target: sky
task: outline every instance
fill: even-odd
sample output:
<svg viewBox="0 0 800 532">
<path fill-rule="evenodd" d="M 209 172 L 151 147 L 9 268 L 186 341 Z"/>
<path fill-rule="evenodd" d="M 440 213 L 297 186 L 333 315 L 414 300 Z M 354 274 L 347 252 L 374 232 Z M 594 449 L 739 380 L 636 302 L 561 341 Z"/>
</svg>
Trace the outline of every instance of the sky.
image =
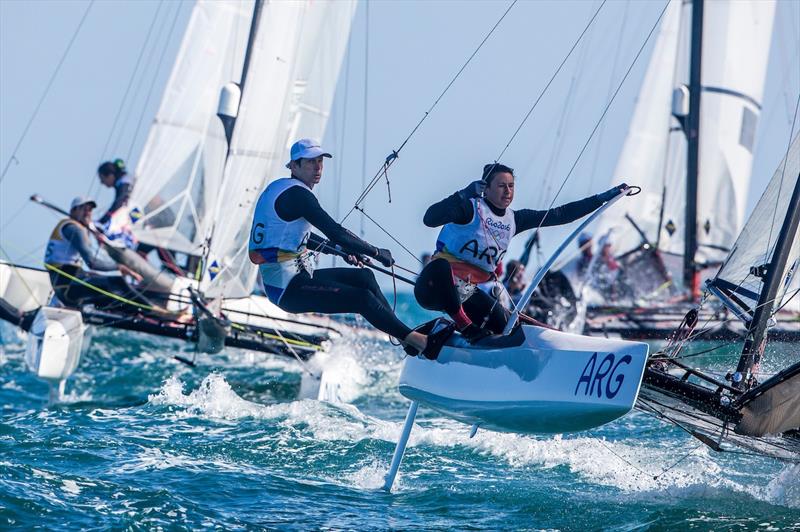
<svg viewBox="0 0 800 532">
<path fill-rule="evenodd" d="M 39 267 L 46 239 L 58 217 L 26 200 L 34 192 L 62 206 L 77 194 L 93 193 L 102 209 L 113 200 L 111 190 L 97 186 L 95 171 L 100 161 L 121 156 L 133 169 L 156 111 L 193 2 L 145 0 L 94 0 L 58 73 L 53 75 L 90 2 L 86 0 L 0 0 L 0 171 L 7 171 L 0 185 L 0 258 Z M 594 0 L 519 0 L 405 146 L 389 173 L 392 201 L 388 203 L 386 184 L 378 185 L 365 204 L 365 211 L 416 255 L 432 249 L 438 231 L 424 227 L 421 221 L 426 207 L 480 177 L 481 167 L 499 156 L 563 57 L 600 3 Z M 509 5 L 510 1 L 373 1 L 359 2 L 324 144 L 334 155 L 316 192 L 330 213 L 346 213 L 359 193 L 364 177 L 371 178 L 391 151 L 399 147 Z M 609 0 L 568 62 L 500 160 L 517 170 L 516 208 L 546 208 L 569 171 L 610 97 L 664 7 L 664 1 Z M 777 10 L 748 204 L 752 209 L 788 144 L 793 111 L 800 87 L 800 0 L 780 0 Z M 564 203 L 603 191 L 622 179 L 635 185 L 636 176 L 612 176 L 650 53 L 652 37 L 555 203 Z M 345 224 L 375 245 L 392 249 L 400 265 L 416 269 L 415 260 L 372 223 L 353 216 Z M 544 252 L 555 248 L 571 227 L 548 229 L 543 236 Z M 518 236 L 508 255 L 516 256 L 526 239 Z M 52 77 L 53 82 L 34 117 L 35 109 Z"/>
</svg>

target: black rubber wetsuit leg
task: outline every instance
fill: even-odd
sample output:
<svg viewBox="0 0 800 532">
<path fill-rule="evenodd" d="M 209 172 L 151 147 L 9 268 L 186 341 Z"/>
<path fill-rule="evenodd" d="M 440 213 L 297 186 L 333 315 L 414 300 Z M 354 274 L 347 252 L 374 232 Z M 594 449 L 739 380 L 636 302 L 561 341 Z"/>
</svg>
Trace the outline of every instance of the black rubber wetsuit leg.
<svg viewBox="0 0 800 532">
<path fill-rule="evenodd" d="M 305 272 L 301 272 L 291 280 L 280 300 L 279 307 L 291 313 L 316 312 L 325 314 L 354 313 L 362 315 L 368 322 L 378 329 L 402 341 L 412 330 L 401 322 L 393 312 L 388 302 L 381 292 L 371 271 L 359 268 L 329 268 L 315 271 L 312 278 Z"/>
<path fill-rule="evenodd" d="M 430 310 L 443 311 L 452 316 L 459 312 L 461 305 L 457 290 L 454 284 L 451 266 L 447 260 L 439 258 L 428 263 L 421 271 L 416 282 L 414 293 L 416 299 L 423 308 Z"/>
<path fill-rule="evenodd" d="M 463 304 L 464 310 L 474 324 L 488 329 L 497 334 L 502 333 L 508 320 L 508 313 L 497 299 L 478 288 Z"/>
</svg>

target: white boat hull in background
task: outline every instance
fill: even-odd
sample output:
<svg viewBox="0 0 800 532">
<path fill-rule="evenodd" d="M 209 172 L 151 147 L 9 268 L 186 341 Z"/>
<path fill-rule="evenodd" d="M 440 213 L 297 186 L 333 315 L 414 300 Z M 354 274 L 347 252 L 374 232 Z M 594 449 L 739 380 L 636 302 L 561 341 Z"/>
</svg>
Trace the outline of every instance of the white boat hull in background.
<svg viewBox="0 0 800 532">
<path fill-rule="evenodd" d="M 617 419 L 631 410 L 637 398 L 644 371 L 649 349 L 645 343 L 580 336 L 523 324 L 522 329 L 507 339 L 517 338 L 517 347 L 471 345 L 459 338 L 443 348 L 436 361 L 415 357 L 407 357 L 400 378 L 400 391 L 402 395 L 460 421 L 491 430 L 533 434 L 549 434 L 587 430 Z"/>
<path fill-rule="evenodd" d="M 19 312 L 27 312 L 38 308 L 48 303 L 52 290 L 47 272 L 41 270 L 16 266 L 0 261 L 0 298 Z"/>
<path fill-rule="evenodd" d="M 27 366 L 37 377 L 46 381 L 51 385 L 51 400 L 57 391 L 57 397 L 63 395 L 65 381 L 72 375 L 79 364 L 88 327 L 84 325 L 80 311 L 45 306 L 40 309 L 35 318 L 29 332 L 25 358 Z"/>
</svg>

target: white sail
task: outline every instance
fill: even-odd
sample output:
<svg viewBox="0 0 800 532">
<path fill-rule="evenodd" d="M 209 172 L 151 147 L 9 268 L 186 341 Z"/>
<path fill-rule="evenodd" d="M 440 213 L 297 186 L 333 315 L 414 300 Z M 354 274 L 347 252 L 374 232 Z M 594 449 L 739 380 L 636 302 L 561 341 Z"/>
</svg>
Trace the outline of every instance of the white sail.
<svg viewBox="0 0 800 532">
<path fill-rule="evenodd" d="M 635 249 L 642 244 L 642 238 L 625 215 L 630 216 L 646 236 L 649 242 L 656 242 L 666 174 L 665 169 L 669 148 L 670 125 L 674 122 L 671 116 L 671 104 L 678 52 L 681 10 L 681 0 L 672 0 L 664 14 L 648 68 L 646 72 L 623 148 L 614 172 L 614 185 L 621 179 L 642 187 L 642 193 L 624 209 L 615 209 L 607 211 L 599 222 L 598 233 L 604 234 L 613 229 L 615 249 L 619 252 Z"/>
<path fill-rule="evenodd" d="M 250 263 L 247 256 L 247 243 L 253 207 L 260 193 L 268 182 L 287 173 L 288 148 L 294 137 L 323 137 L 355 9 L 355 2 L 341 0 L 323 1 L 306 0 L 294 2 L 271 2 L 264 5 L 232 141 L 231 152 L 226 165 L 212 233 L 206 274 L 203 278 L 202 291 L 209 297 L 245 297 L 254 289 L 257 271 Z"/>
<path fill-rule="evenodd" d="M 734 1 L 705 1 L 702 62 L 702 95 L 700 125 L 698 193 L 698 251 L 696 257 L 697 263 L 720 262 L 727 254 L 744 222 L 753 158 L 753 150 L 757 124 L 761 110 L 776 2 L 770 0 Z"/>
<path fill-rule="evenodd" d="M 752 274 L 753 268 L 758 268 L 770 263 L 774 254 L 777 239 L 789 208 L 793 192 L 800 178 L 800 134 L 794 139 L 787 155 L 779 166 L 736 241 L 731 252 L 712 283 L 728 292 L 732 292 L 752 310 L 756 304 L 762 288 L 762 279 Z M 790 237 L 791 246 L 785 271 L 780 274 L 782 281 L 775 302 L 775 307 L 779 308 L 791 298 L 795 305 L 800 296 L 796 292 L 800 286 L 800 230 Z"/>
<path fill-rule="evenodd" d="M 698 263 L 722 261 L 743 223 L 752 164 L 752 151 L 756 126 L 761 108 L 775 7 L 772 0 L 742 0 L 734 2 L 711 0 L 705 2 L 703 35 L 698 202 Z M 667 10 L 626 139 L 613 178 L 615 184 L 621 179 L 640 185 L 643 190 L 635 209 L 627 212 L 649 241 L 665 252 L 682 256 L 684 248 L 686 152 L 685 139 L 677 121 L 672 116 L 671 94 L 674 88 L 688 81 L 688 68 L 690 5 L 680 14 L 679 2 L 672 2 Z M 601 222 L 599 232 L 604 233 L 613 227 L 616 252 L 623 253 L 641 245 L 643 239 L 623 213 L 611 213 Z"/>
<path fill-rule="evenodd" d="M 205 236 L 205 222 L 209 220 L 219 191 L 226 150 L 224 131 L 215 114 L 221 85 L 232 79 L 239 79 L 252 9 L 252 1 L 199 0 L 194 8 L 175 63 L 136 170 L 136 185 L 130 202 L 134 231 L 140 242 L 190 254 L 200 254 Z"/>
</svg>

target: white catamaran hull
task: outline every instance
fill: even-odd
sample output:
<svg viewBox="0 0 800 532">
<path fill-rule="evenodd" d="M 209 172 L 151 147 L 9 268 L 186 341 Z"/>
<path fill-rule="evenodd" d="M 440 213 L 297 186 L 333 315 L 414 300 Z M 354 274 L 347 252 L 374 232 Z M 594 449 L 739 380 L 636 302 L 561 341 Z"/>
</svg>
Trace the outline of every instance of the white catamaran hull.
<svg viewBox="0 0 800 532">
<path fill-rule="evenodd" d="M 407 398 L 428 406 L 460 421 L 492 430 L 534 434 L 560 433 L 586 430 L 609 422 L 629 412 L 633 407 L 637 398 L 649 349 L 645 343 L 585 337 L 524 324 L 516 333 L 491 347 L 492 340 L 471 346 L 459 338 L 443 348 L 437 360 L 414 357 L 407 357 L 400 378 L 400 392 Z M 515 338 L 518 346 L 508 346 Z"/>
<path fill-rule="evenodd" d="M 88 330 L 79 311 L 45 306 L 40 309 L 33 321 L 29 334 L 25 357 L 26 364 L 36 376 L 48 382 L 51 386 L 51 400 L 62 396 L 66 379 L 71 376 L 79 364 L 86 334 Z"/>
</svg>

